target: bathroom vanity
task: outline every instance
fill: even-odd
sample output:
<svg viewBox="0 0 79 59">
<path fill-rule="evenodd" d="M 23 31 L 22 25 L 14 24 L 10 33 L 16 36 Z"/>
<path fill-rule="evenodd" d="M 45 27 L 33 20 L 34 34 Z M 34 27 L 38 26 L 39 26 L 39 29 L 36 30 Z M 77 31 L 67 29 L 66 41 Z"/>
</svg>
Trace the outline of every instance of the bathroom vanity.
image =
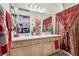
<svg viewBox="0 0 79 59">
<path fill-rule="evenodd" d="M 15 8 L 15 9 L 11 7 L 16 7 L 11 5 L 10 8 L 11 8 L 11 12 L 13 19 L 13 32 L 12 30 L 13 36 L 14 36 L 12 40 L 13 40 L 12 43 L 12 47 L 10 51 L 9 55 L 14 56 L 44 56 L 53 54 L 60 51 L 60 41 L 61 37 L 60 35 L 56 35 L 54 34 L 55 32 L 55 28 L 54 24 L 55 25 L 54 21 L 55 21 L 52 16 L 54 15 L 49 15 L 45 13 L 43 13 L 32 11 L 27 11 L 26 9 L 20 8 Z M 15 10 L 16 12 L 16 13 L 14 12 Z M 51 35 L 52 34 L 54 35 Z M 19 36 L 20 35 L 22 36 Z"/>
<path fill-rule="evenodd" d="M 60 42 L 61 36 L 59 35 L 43 35 L 39 36 L 35 36 L 23 37 L 14 38 L 12 43 L 12 47 L 10 51 L 10 54 L 8 55 L 13 56 L 45 56 L 53 54 L 60 51 Z"/>
</svg>

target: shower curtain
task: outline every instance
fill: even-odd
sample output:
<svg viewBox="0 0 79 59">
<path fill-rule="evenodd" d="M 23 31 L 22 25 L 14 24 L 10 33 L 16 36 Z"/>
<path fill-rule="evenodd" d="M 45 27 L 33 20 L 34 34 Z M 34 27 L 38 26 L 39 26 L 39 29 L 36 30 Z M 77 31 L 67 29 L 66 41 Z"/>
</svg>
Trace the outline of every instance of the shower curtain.
<svg viewBox="0 0 79 59">
<path fill-rule="evenodd" d="M 61 39 L 62 37 L 61 42 L 61 49 L 62 49 L 72 54 L 73 55 L 78 55 L 78 42 L 77 42 L 79 38 L 76 37 L 79 36 L 79 34 L 77 35 L 78 30 L 75 28 L 77 27 L 76 24 L 78 20 L 75 19 L 79 17 L 78 14 L 79 16 L 79 4 L 78 4 L 76 5 L 61 12 L 56 14 L 56 33 L 57 33 L 61 35 L 62 35 Z M 75 33 L 76 30 L 76 35 Z"/>
</svg>

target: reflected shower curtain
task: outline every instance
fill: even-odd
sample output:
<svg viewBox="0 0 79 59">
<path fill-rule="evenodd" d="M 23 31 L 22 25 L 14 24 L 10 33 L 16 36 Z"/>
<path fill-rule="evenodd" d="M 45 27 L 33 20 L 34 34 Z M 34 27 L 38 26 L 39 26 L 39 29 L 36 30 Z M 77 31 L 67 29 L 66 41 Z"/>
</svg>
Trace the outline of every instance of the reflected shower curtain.
<svg viewBox="0 0 79 59">
<path fill-rule="evenodd" d="M 79 55 L 76 53 L 79 51 L 76 52 L 77 49 L 74 49 L 78 47 L 79 46 L 75 46 L 77 45 L 77 41 L 74 41 L 77 39 L 73 37 L 75 36 L 76 38 L 76 35 L 73 35 L 73 31 L 76 30 L 75 27 L 77 25 L 73 26 L 73 24 L 77 22 L 74 22 L 77 20 L 74 20 L 78 17 L 79 11 L 79 4 L 78 4 L 74 6 L 61 12 L 57 14 L 56 15 L 56 33 L 60 34 L 61 36 L 62 34 L 61 45 L 61 49 L 63 49 L 68 52 L 72 54 L 73 55 Z M 72 30 L 72 28 L 73 28 L 73 29 Z"/>
</svg>

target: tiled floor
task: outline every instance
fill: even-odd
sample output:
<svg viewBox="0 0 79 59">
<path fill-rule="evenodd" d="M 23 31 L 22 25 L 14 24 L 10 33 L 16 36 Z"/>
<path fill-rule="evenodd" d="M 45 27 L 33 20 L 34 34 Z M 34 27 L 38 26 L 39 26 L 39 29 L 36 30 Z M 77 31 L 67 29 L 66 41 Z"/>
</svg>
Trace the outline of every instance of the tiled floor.
<svg viewBox="0 0 79 59">
<path fill-rule="evenodd" d="M 52 55 L 49 56 L 70 56 L 68 55 L 61 51 L 61 52 L 56 53 Z"/>
</svg>

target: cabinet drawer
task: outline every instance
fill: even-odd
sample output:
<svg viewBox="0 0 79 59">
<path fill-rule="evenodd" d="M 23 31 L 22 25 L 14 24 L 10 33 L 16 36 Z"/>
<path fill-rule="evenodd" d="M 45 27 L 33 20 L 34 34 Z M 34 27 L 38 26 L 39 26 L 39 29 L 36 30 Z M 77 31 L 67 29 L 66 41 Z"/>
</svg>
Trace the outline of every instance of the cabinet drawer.
<svg viewBox="0 0 79 59">
<path fill-rule="evenodd" d="M 45 38 L 44 40 L 43 38 L 43 43 L 45 43 L 50 42 L 50 38 Z"/>
<path fill-rule="evenodd" d="M 17 41 L 12 43 L 12 48 L 22 47 L 25 46 L 29 46 L 35 44 L 34 41 L 35 40 L 28 40 L 24 41 Z"/>
<path fill-rule="evenodd" d="M 10 54 L 12 56 L 30 56 L 31 54 L 30 49 L 31 49 L 30 45 L 29 47 L 23 47 L 19 48 L 11 49 Z"/>
<path fill-rule="evenodd" d="M 37 44 L 42 44 L 43 42 L 43 40 L 41 39 L 38 39 L 34 40 L 34 43 Z"/>
<path fill-rule="evenodd" d="M 60 40 L 60 37 L 54 37 L 49 39 L 52 41 L 59 40 Z"/>
</svg>

